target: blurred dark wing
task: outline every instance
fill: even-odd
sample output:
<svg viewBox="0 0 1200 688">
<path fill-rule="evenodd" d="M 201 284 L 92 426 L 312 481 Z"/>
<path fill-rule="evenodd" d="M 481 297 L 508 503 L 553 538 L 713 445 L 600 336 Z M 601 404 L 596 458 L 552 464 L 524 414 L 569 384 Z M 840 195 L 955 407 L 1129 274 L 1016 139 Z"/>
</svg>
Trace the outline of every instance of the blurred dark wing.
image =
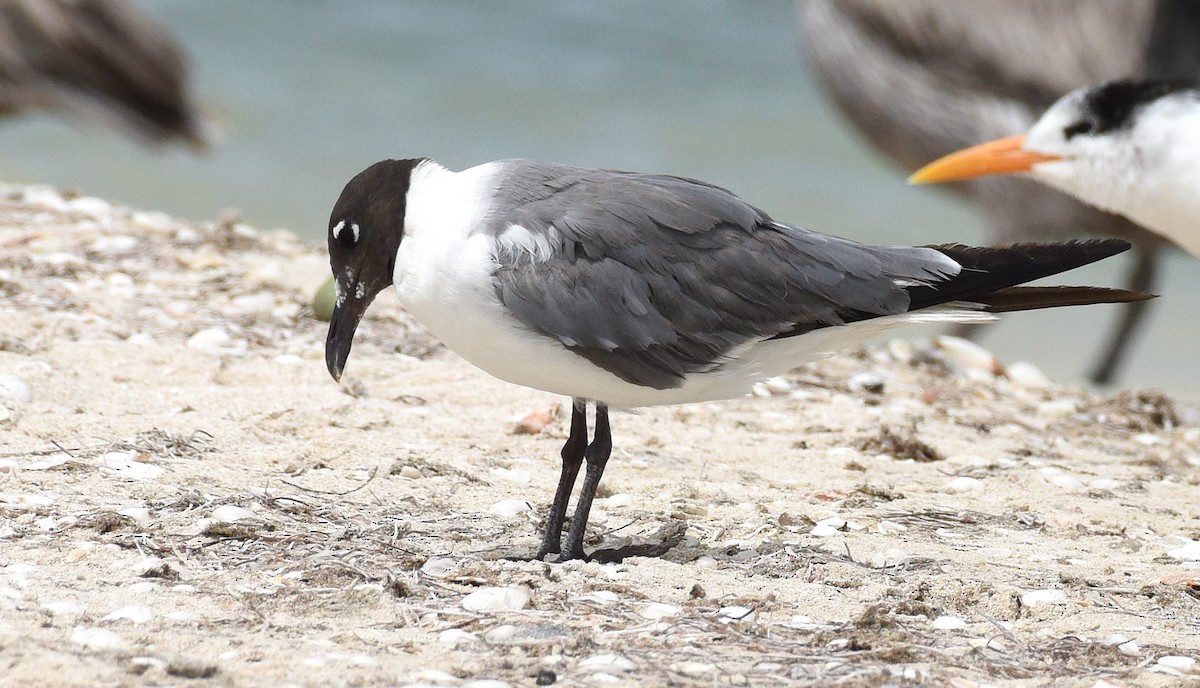
<svg viewBox="0 0 1200 688">
<path fill-rule="evenodd" d="M 179 138 L 201 148 L 204 144 L 201 118 L 187 91 L 187 69 L 180 50 L 165 29 L 127 0 L 1 0 L 0 5 L 0 114 L 34 108 L 62 110 L 77 115 L 105 118 L 135 134 L 156 143 Z"/>
<path fill-rule="evenodd" d="M 991 0 L 808 0 L 804 5 L 801 25 L 808 62 L 840 108 L 871 140 L 909 170 L 966 145 L 1024 131 L 1055 99 L 1078 87 L 1134 74 L 1141 70 L 1156 7 L 1152 0 L 1056 0 L 1052 2 L 1010 3 Z"/>
</svg>

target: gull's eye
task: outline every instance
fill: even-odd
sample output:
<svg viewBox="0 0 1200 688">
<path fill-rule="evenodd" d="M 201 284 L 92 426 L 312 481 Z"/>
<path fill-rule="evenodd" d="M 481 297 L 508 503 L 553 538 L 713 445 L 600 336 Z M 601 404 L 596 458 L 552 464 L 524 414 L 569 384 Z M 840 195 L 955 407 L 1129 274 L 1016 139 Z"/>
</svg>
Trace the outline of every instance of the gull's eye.
<svg viewBox="0 0 1200 688">
<path fill-rule="evenodd" d="M 1090 132 L 1094 129 L 1094 123 L 1087 120 L 1080 120 L 1064 128 L 1063 133 L 1066 140 L 1069 140 L 1077 135 L 1086 134 Z"/>
<path fill-rule="evenodd" d="M 348 222 L 345 220 L 341 220 L 331 228 L 331 232 L 334 239 L 340 244 L 348 248 L 354 247 L 358 242 L 360 238 L 360 226 L 355 222 Z"/>
</svg>

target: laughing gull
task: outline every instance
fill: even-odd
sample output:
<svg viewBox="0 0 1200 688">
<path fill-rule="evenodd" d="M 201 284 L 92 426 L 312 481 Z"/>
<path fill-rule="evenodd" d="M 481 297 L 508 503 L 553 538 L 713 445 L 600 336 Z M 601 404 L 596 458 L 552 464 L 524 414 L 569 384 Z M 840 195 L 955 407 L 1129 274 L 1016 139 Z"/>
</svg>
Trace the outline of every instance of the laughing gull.
<svg viewBox="0 0 1200 688">
<path fill-rule="evenodd" d="M 1156 232 L 1191 253 L 1200 257 L 1200 92 L 1194 82 L 1120 80 L 1072 92 L 1053 105 L 1026 134 L 1003 138 L 948 155 L 922 168 L 909 179 L 915 183 L 945 182 L 993 174 L 1022 173 L 1103 209 L 1123 215 Z"/>
<path fill-rule="evenodd" d="M 354 177 L 344 188 L 330 217 L 328 244 L 337 297 L 326 343 L 326 367 L 339 380 L 358 324 L 375 295 L 392 284 L 408 312 L 465 359 L 500 379 L 573 398 L 570 434 L 562 450 L 561 475 L 537 557 L 560 552 L 563 559 L 581 558 L 589 510 L 612 447 L 607 409 L 739 398 L 757 381 L 786 372 L 798 364 L 860 342 L 897 324 L 919 322 L 979 322 L 996 312 L 1145 299 L 1147 294 L 1088 287 L 1016 287 L 1129 249 L 1129 243 L 1116 239 L 992 248 L 870 246 L 780 223 L 722 188 L 691 179 L 512 160 L 490 162 L 456 173 L 423 158 L 379 161 Z M 583 461 L 587 470 L 564 548 L 559 545 L 569 497 Z M 586 404 L 595 405 L 595 433 L 588 443 Z"/>
<path fill-rule="evenodd" d="M 976 143 L 1026 131 L 1053 102 L 1074 89 L 1120 78 L 1196 78 L 1200 73 L 1200 3 L 1190 0 L 1055 0 L 1051 2 L 992 2 L 988 0 L 800 0 L 800 34 L 810 67 L 840 110 L 866 139 L 908 173 L 938 157 Z M 1156 234 L 1129 221 L 1078 202 L 1052 188 L 1016 177 L 989 177 L 947 187 L 971 200 L 989 228 L 989 244 L 1024 240 L 1056 240 L 1084 234 L 1125 237 L 1135 244 L 1126 288 L 1152 291 L 1164 241 Z M 1134 334 L 1149 312 L 1148 302 L 1126 304 L 1089 376 L 1096 382 L 1110 382 L 1132 350 Z"/>
<path fill-rule="evenodd" d="M 167 31 L 133 4 L 124 0 L 0 0 L 0 115 L 31 109 L 55 110 L 86 118 L 105 120 L 152 144 L 180 140 L 199 150 L 207 147 L 211 126 L 195 105 L 187 88 L 187 66 L 179 48 Z"/>
</svg>

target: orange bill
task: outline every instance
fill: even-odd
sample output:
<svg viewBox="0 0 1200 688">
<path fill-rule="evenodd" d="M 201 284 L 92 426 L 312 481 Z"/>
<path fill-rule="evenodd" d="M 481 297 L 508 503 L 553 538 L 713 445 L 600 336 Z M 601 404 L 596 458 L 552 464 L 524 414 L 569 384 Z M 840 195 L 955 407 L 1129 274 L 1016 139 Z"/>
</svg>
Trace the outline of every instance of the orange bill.
<svg viewBox="0 0 1200 688">
<path fill-rule="evenodd" d="M 992 141 L 952 153 L 926 165 L 907 178 L 910 184 L 938 183 L 962 180 L 989 175 L 1028 172 L 1035 164 L 1062 159 L 1062 156 L 1026 150 L 1021 147 L 1026 136 L 1022 134 Z"/>
</svg>

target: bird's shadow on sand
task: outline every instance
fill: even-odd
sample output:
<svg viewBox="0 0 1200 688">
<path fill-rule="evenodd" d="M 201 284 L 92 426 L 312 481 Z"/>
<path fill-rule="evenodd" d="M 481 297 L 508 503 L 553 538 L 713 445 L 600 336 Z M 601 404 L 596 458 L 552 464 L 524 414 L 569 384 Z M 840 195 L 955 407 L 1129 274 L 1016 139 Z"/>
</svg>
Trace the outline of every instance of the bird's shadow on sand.
<svg viewBox="0 0 1200 688">
<path fill-rule="evenodd" d="M 706 556 L 721 561 L 736 560 L 745 549 L 726 546 L 716 548 L 693 544 L 683 545 L 688 525 L 685 521 L 671 520 L 663 524 L 655 534 L 639 538 L 634 542 L 614 547 L 603 547 L 590 551 L 586 557 L 586 561 L 603 564 L 621 563 L 630 558 L 656 558 L 679 564 L 688 564 Z M 832 552 L 820 545 L 802 545 L 765 541 L 755 549 L 756 558 L 779 553 L 783 550 L 810 563 L 822 563 L 839 562 L 865 568 L 873 568 L 871 564 L 858 560 L 848 548 L 845 553 Z M 534 561 L 532 554 L 513 554 L 509 547 L 478 553 L 484 559 L 518 561 Z M 924 557 L 912 557 L 900 566 L 884 567 L 889 569 L 921 567 L 930 564 L 935 560 Z M 557 557 L 548 557 L 547 562 L 557 562 Z"/>
<path fill-rule="evenodd" d="M 685 522 L 672 520 L 666 523 L 654 534 L 640 541 L 616 547 L 596 549 L 586 554 L 585 560 L 602 564 L 619 563 L 630 557 L 662 558 L 683 541 L 688 526 Z M 491 549 L 477 553 L 484 560 L 532 561 L 538 560 L 531 554 L 514 554 L 507 547 Z M 554 562 L 558 561 L 557 556 L 548 556 L 547 561 Z"/>
</svg>

